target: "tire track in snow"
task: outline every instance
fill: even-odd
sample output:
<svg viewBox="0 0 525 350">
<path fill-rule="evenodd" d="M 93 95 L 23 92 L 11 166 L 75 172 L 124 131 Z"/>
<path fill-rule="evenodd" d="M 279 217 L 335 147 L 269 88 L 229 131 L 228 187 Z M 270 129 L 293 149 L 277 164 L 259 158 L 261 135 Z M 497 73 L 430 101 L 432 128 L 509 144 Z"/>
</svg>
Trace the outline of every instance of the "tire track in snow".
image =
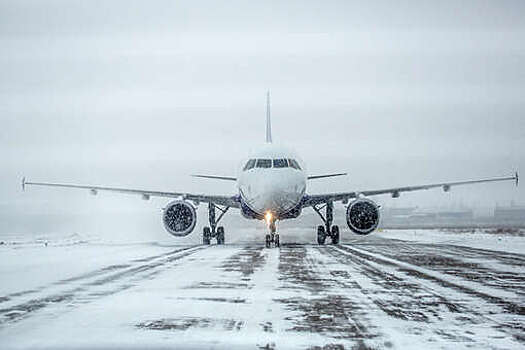
<svg viewBox="0 0 525 350">
<path fill-rule="evenodd" d="M 176 250 L 144 259 L 133 260 L 136 264 L 126 265 L 118 265 L 113 269 L 108 267 L 72 278 L 64 285 L 62 290 L 40 297 L 21 302 L 11 306 L 0 309 L 0 327 L 19 321 L 30 316 L 37 311 L 53 306 L 64 306 L 70 308 L 83 303 L 87 303 L 99 298 L 119 292 L 137 285 L 140 281 L 153 278 L 157 274 L 161 272 L 172 263 L 207 248 L 207 246 L 193 246 Z M 70 284 L 77 285 L 72 288 Z"/>
<path fill-rule="evenodd" d="M 190 247 L 178 248 L 165 253 L 153 255 L 148 257 L 130 260 L 129 262 L 118 264 L 114 264 L 75 276 L 59 280 L 50 284 L 22 291 L 7 294 L 4 296 L 0 296 L 0 304 L 10 302 L 7 304 L 20 303 L 22 302 L 19 297 L 45 292 L 50 290 L 55 287 L 60 287 L 65 284 L 81 282 L 107 274 L 110 274 L 133 266 L 133 263 L 144 263 L 169 256 L 175 253 L 189 249 L 198 246 L 192 246 Z M 5 304 L 1 306 L 5 309 Z"/>
<path fill-rule="evenodd" d="M 378 254 L 399 261 L 438 272 L 444 275 L 449 275 L 456 280 L 460 278 L 465 281 L 462 285 L 466 283 L 474 286 L 479 283 L 483 287 L 471 288 L 477 290 L 485 288 L 492 291 L 491 296 L 498 293 L 498 289 L 509 295 L 507 299 L 513 300 L 518 303 L 525 295 L 525 275 L 521 272 L 525 266 L 525 262 L 520 254 L 503 253 L 478 249 L 474 249 L 448 245 L 415 244 L 411 246 L 407 244 L 397 244 L 388 246 L 369 244 L 359 246 L 368 252 Z M 494 262 L 502 264 L 496 267 L 492 266 Z"/>
<path fill-rule="evenodd" d="M 377 296 L 371 295 L 375 303 L 391 316 L 407 320 L 426 322 L 439 322 L 444 319 L 454 318 L 455 327 L 451 324 L 442 324 L 443 330 L 436 326 L 436 333 L 441 332 L 440 336 L 452 337 L 460 331 L 456 325 L 462 324 L 467 327 L 474 328 L 482 324 L 488 324 L 492 330 L 505 332 L 511 335 L 520 342 L 525 342 L 523 320 L 522 307 L 497 296 L 487 294 L 467 287 L 456 281 L 450 281 L 451 277 L 431 271 L 400 261 L 369 252 L 360 248 L 341 246 L 330 249 L 335 255 L 339 254 L 358 265 L 364 274 L 372 278 L 376 284 L 384 286 L 383 296 L 378 290 Z M 465 341 L 470 338 L 473 342 L 471 335 L 462 335 Z M 392 299 L 392 294 L 398 294 L 400 298 Z M 493 334 L 492 338 L 497 338 L 498 334 Z"/>
<path fill-rule="evenodd" d="M 346 345 L 364 349 L 369 348 L 364 344 L 369 342 L 380 343 L 376 329 L 368 322 L 365 311 L 359 301 L 352 298 L 338 283 L 334 282 L 332 276 L 324 274 L 323 262 L 319 260 L 317 254 L 312 254 L 318 247 L 293 244 L 287 244 L 280 247 L 279 268 L 279 280 L 281 284 L 279 289 L 290 292 L 282 293 L 287 296 L 275 300 L 290 314 L 286 319 L 291 325 L 286 331 L 304 334 L 316 334 L 324 337 L 323 346 L 343 349 Z"/>
<path fill-rule="evenodd" d="M 525 265 L 525 254 L 521 254 L 497 250 L 493 250 L 478 248 L 462 245 L 453 244 L 459 240 L 450 240 L 450 242 L 443 242 L 438 244 L 434 243 L 421 243 L 392 238 L 388 238 L 380 237 L 380 241 L 369 239 L 363 239 L 344 242 L 344 246 L 351 246 L 372 247 L 386 251 L 391 251 L 391 248 L 400 249 L 411 250 L 415 252 L 419 252 L 423 249 L 427 249 L 435 251 L 440 251 L 446 254 L 455 254 L 467 258 L 489 259 L 488 260 L 494 259 L 504 265 L 515 266 L 521 267 Z"/>
<path fill-rule="evenodd" d="M 463 293 L 482 298 L 486 301 L 503 307 L 507 312 L 525 316 L 525 307 L 522 300 L 516 299 L 516 295 L 512 292 L 498 290 L 489 286 L 484 286 L 474 282 L 470 282 L 460 277 L 457 277 L 453 274 L 446 274 L 399 260 L 366 250 L 353 247 L 344 246 L 337 248 L 358 256 L 363 259 L 377 263 L 395 265 L 399 270 L 403 272 L 421 279 L 432 281 L 442 286 L 454 289 Z"/>
<path fill-rule="evenodd" d="M 245 332 L 249 333 L 260 327 L 257 320 L 265 313 L 266 305 L 259 302 L 263 297 L 254 290 L 261 290 L 259 283 L 261 278 L 265 280 L 265 272 L 269 251 L 265 249 L 263 245 L 250 245 L 246 246 L 230 245 L 224 245 L 208 251 L 211 255 L 207 256 L 193 271 L 192 276 L 172 291 L 177 300 L 184 300 L 186 304 L 195 305 L 195 309 L 185 312 L 173 312 L 162 317 L 144 320 L 134 324 L 137 329 L 152 331 L 185 331 L 190 330 L 199 332 L 205 330 L 213 334 L 228 332 L 234 332 L 236 337 Z M 220 314 L 221 310 L 230 309 L 225 313 Z M 227 312 L 232 310 L 237 312 Z"/>
</svg>

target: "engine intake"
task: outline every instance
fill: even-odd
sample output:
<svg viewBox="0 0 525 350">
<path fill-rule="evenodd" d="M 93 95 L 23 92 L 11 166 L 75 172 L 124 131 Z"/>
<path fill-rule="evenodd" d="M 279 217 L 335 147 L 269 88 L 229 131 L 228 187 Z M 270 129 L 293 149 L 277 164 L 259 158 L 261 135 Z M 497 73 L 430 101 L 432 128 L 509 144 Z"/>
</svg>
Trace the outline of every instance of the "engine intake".
<svg viewBox="0 0 525 350">
<path fill-rule="evenodd" d="M 380 214 L 379 211 L 379 207 L 371 199 L 362 198 L 351 202 L 347 208 L 346 217 L 349 228 L 356 234 L 365 235 L 369 234 L 376 229 L 379 223 Z"/>
<path fill-rule="evenodd" d="M 165 229 L 174 236 L 186 236 L 192 232 L 196 225 L 197 217 L 195 208 L 188 202 L 181 200 L 176 200 L 169 203 L 163 211 L 163 221 Z"/>
</svg>

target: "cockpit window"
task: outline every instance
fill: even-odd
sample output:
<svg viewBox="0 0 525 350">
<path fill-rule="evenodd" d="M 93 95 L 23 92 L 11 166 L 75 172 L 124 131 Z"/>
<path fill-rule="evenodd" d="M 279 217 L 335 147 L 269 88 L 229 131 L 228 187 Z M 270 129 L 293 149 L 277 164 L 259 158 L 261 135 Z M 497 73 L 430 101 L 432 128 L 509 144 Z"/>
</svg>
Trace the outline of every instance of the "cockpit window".
<svg viewBox="0 0 525 350">
<path fill-rule="evenodd" d="M 273 167 L 276 168 L 283 168 L 288 167 L 288 163 L 287 159 L 273 159 Z"/>
<path fill-rule="evenodd" d="M 255 159 L 250 159 L 246 164 L 244 168 L 243 167 L 243 171 L 246 171 L 251 169 L 254 168 L 256 161 Z"/>
<path fill-rule="evenodd" d="M 257 159 L 256 166 L 258 168 L 271 168 L 272 166 L 272 160 L 270 159 Z"/>
<path fill-rule="evenodd" d="M 298 170 L 302 170 L 298 162 L 294 159 L 290 159 L 288 160 L 291 167 Z"/>
</svg>

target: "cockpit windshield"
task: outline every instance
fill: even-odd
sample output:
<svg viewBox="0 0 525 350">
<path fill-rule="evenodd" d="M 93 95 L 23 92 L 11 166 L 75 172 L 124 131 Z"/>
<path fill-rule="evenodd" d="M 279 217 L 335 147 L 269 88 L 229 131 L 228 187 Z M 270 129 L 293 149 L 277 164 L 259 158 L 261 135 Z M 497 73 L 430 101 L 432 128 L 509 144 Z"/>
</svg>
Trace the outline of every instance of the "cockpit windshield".
<svg viewBox="0 0 525 350">
<path fill-rule="evenodd" d="M 288 163 L 287 159 L 273 159 L 273 167 L 276 168 L 284 168 L 288 167 Z"/>
<path fill-rule="evenodd" d="M 258 168 L 271 168 L 272 166 L 272 160 L 270 159 L 257 159 L 256 166 Z"/>
<path fill-rule="evenodd" d="M 243 169 L 243 171 L 247 171 L 254 168 L 286 168 L 290 167 L 297 170 L 302 170 L 298 162 L 294 159 L 279 158 L 281 159 L 252 159 L 248 160 Z"/>
<path fill-rule="evenodd" d="M 256 160 L 254 159 L 250 159 L 246 164 L 244 168 L 243 167 L 243 171 L 246 171 L 251 169 L 255 167 Z"/>
<path fill-rule="evenodd" d="M 294 159 L 289 159 L 289 163 L 292 168 L 299 170 L 301 170 L 301 168 L 298 162 Z"/>
</svg>

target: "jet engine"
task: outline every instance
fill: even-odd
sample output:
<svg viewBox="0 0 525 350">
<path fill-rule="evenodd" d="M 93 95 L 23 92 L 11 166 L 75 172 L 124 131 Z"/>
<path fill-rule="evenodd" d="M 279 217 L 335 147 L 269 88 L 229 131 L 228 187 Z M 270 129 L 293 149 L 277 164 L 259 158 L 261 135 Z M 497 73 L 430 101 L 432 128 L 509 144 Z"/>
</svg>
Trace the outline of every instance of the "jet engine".
<svg viewBox="0 0 525 350">
<path fill-rule="evenodd" d="M 379 207 L 372 200 L 365 198 L 361 198 L 351 202 L 347 208 L 346 217 L 349 228 L 355 233 L 361 235 L 365 235 L 369 234 L 376 229 L 379 223 L 380 214 L 379 211 Z"/>
<path fill-rule="evenodd" d="M 186 236 L 192 232 L 195 227 L 197 219 L 196 211 L 193 205 L 188 202 L 181 200 L 176 200 L 169 203 L 165 208 L 162 216 L 165 229 L 174 236 L 180 236 L 178 237 Z"/>
</svg>

